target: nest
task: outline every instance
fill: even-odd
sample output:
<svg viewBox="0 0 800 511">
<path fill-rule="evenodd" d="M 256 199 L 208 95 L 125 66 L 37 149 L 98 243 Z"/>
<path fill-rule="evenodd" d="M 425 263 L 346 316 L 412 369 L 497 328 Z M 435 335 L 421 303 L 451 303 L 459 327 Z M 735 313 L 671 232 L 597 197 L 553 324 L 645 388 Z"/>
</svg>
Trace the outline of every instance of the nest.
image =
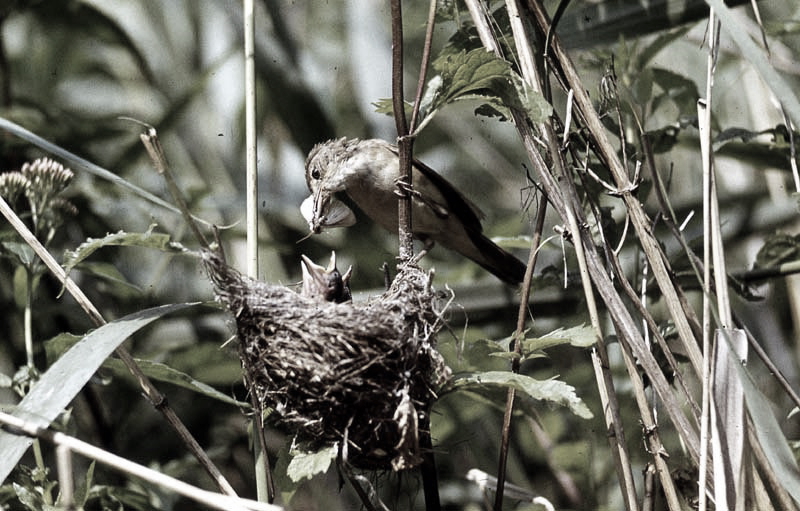
<svg viewBox="0 0 800 511">
<path fill-rule="evenodd" d="M 305 297 L 287 288 L 254 280 L 229 267 L 218 252 L 204 251 L 203 258 L 206 269 L 215 286 L 218 300 L 225 304 L 235 318 L 241 358 L 248 388 L 262 406 L 272 408 L 271 420 L 315 449 L 338 443 L 341 459 L 358 468 L 403 470 L 418 465 L 421 461 L 418 426 L 429 424 L 428 415 L 439 390 L 451 373 L 435 348 L 435 333 L 441 325 L 441 314 L 435 310 L 437 299 L 430 285 L 430 277 L 415 266 L 402 269 L 383 296 L 362 304 L 324 302 Z"/>
</svg>

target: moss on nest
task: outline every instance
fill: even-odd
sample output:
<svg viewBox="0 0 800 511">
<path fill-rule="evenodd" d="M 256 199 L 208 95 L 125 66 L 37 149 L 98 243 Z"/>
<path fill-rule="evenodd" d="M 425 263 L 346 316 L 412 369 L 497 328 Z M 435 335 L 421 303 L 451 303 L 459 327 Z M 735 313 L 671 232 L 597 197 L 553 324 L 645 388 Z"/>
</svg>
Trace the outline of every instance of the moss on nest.
<svg viewBox="0 0 800 511">
<path fill-rule="evenodd" d="M 234 314 L 239 342 L 239 349 L 248 387 L 263 406 L 272 408 L 276 423 L 296 435 L 298 440 L 319 448 L 338 442 L 341 458 L 357 468 L 399 470 L 413 467 L 421 462 L 417 425 L 428 424 L 428 414 L 440 388 L 451 374 L 435 347 L 435 336 L 442 322 L 430 276 L 417 267 L 410 266 L 401 270 L 384 295 L 364 303 L 331 303 L 307 298 L 285 287 L 254 280 L 229 267 L 218 252 L 204 250 L 203 261 L 216 290 L 217 297 Z"/>
</svg>

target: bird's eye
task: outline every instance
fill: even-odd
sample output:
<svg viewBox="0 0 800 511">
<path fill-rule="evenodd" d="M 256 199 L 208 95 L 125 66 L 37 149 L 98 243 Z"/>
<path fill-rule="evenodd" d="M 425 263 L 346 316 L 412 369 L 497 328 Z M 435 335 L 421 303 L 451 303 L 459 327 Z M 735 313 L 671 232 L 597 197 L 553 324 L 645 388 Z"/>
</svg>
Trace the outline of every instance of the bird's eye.
<svg viewBox="0 0 800 511">
<path fill-rule="evenodd" d="M 320 171 L 318 168 L 314 168 L 311 173 L 311 177 L 316 180 L 320 179 L 321 175 Z"/>
</svg>

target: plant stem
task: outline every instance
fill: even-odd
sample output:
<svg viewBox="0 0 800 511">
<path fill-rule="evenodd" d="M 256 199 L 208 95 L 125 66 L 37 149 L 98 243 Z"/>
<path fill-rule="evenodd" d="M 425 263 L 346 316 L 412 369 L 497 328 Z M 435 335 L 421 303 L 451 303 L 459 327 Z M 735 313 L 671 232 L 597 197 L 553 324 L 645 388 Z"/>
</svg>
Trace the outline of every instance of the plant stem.
<svg viewBox="0 0 800 511">
<path fill-rule="evenodd" d="M 398 135 L 399 163 L 399 177 L 409 185 L 413 187 L 411 167 L 413 148 L 413 139 L 408 136 L 408 126 L 406 118 L 403 85 L 403 33 L 401 0 L 392 0 L 391 5 L 392 29 L 392 96 L 395 122 Z M 398 213 L 399 259 L 401 264 L 411 261 L 413 254 L 411 199 L 410 194 L 406 193 L 398 199 Z"/>
<path fill-rule="evenodd" d="M 125 347 L 120 346 L 114 351 L 128 369 L 142 388 L 147 399 L 155 409 L 162 413 L 167 421 L 218 486 L 221 491 L 229 495 L 236 495 L 232 487 L 179 418 L 168 404 L 166 399 L 145 374 Z M 106 321 L 95 306 L 89 299 L 75 281 L 68 277 L 60 265 L 15 213 L 4 199 L 0 196 L 0 212 L 31 248 L 55 277 L 64 284 L 65 288 L 87 314 L 96 327 L 104 325 Z"/>
<path fill-rule="evenodd" d="M 26 302 L 23 315 L 24 325 L 24 333 L 27 364 L 29 369 L 34 369 L 33 341 L 32 322 L 32 313 L 33 291 L 34 279 L 32 265 L 25 265 L 26 279 Z"/>
<path fill-rule="evenodd" d="M 413 147 L 414 137 L 409 135 L 409 127 L 406 119 L 403 83 L 403 24 L 401 0 L 391 0 L 392 33 L 392 95 L 394 114 L 398 138 L 400 178 L 413 188 L 412 169 Z M 438 511 L 441 507 L 438 488 L 438 480 L 428 420 L 420 429 L 420 447 L 423 452 L 423 461 L 420 469 L 424 488 L 426 511 Z M 398 200 L 399 250 L 400 264 L 407 263 L 413 259 L 413 249 L 411 197 L 407 192 Z M 430 7 L 426 38 L 412 119 L 412 130 L 416 122 L 430 51 L 435 13 L 435 0 Z"/>
<path fill-rule="evenodd" d="M 516 355 L 511 361 L 511 372 L 519 373 L 522 355 L 522 341 L 529 311 L 529 303 L 533 271 L 536 265 L 543 231 L 547 207 L 547 196 L 542 193 L 537 209 L 537 216 L 533 235 L 531 241 L 530 252 L 522 285 L 522 289 L 516 327 L 513 337 L 512 348 Z M 506 470 L 511 429 L 511 425 L 515 396 L 515 390 L 512 386 L 508 388 L 502 428 L 499 460 L 497 473 L 498 487 L 495 497 L 494 509 L 501 509 L 505 485 Z"/>
</svg>

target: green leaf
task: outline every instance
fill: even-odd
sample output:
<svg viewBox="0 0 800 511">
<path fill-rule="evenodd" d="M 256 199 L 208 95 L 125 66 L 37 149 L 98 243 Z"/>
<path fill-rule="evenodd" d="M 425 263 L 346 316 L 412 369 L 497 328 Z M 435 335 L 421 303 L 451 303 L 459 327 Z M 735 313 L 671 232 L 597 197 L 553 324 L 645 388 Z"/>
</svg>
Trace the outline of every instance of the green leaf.
<svg viewBox="0 0 800 511">
<path fill-rule="evenodd" d="M 13 482 L 12 486 L 17 497 L 22 504 L 31 510 L 40 509 L 43 505 L 41 497 L 39 494 L 23 486 Z"/>
<path fill-rule="evenodd" d="M 99 249 L 109 246 L 133 246 L 147 248 L 152 248 L 164 251 L 177 252 L 182 252 L 186 250 L 180 243 L 170 241 L 170 235 L 163 233 L 153 233 L 156 224 L 151 224 L 146 232 L 140 233 L 128 233 L 121 231 L 97 239 L 89 238 L 73 251 L 66 251 L 63 265 L 67 274 L 78 264 Z"/>
<path fill-rule="evenodd" d="M 468 52 L 464 51 L 454 55 L 448 55 L 433 62 L 433 68 L 440 73 L 442 81 L 439 96 L 440 101 L 445 102 L 469 93 L 477 93 L 483 90 L 495 91 L 506 87 L 509 83 L 512 72 L 508 62 L 499 58 L 494 54 L 482 48 L 478 48 Z"/>
<path fill-rule="evenodd" d="M 136 359 L 137 363 L 146 376 L 154 380 L 172 384 L 198 393 L 203 395 L 240 408 L 249 409 L 251 405 L 245 402 L 239 401 L 194 378 L 187 374 L 162 363 L 140 359 Z M 118 375 L 123 376 L 128 376 L 129 372 L 122 362 L 116 359 L 108 359 L 103 363 L 103 367 L 111 370 Z"/>
<path fill-rule="evenodd" d="M 66 352 L 83 338 L 82 336 L 64 332 L 44 342 L 46 357 L 48 364 L 52 365 L 62 354 Z"/>
<path fill-rule="evenodd" d="M 586 419 L 594 417 L 583 401 L 576 395 L 573 387 L 561 381 L 552 379 L 543 381 L 537 380 L 531 377 L 506 371 L 489 371 L 487 372 L 476 372 L 457 375 L 452 382 L 452 387 L 457 390 L 461 389 L 481 392 L 482 388 L 500 387 L 513 388 L 537 400 L 546 401 L 566 407 L 579 417 Z"/>
<path fill-rule="evenodd" d="M 393 101 L 391 98 L 383 98 L 379 100 L 372 103 L 375 108 L 376 113 L 379 113 L 391 116 L 395 115 L 394 114 Z M 413 110 L 413 104 L 406 101 L 404 104 L 404 109 L 407 117 L 411 117 L 410 116 Z"/>
<path fill-rule="evenodd" d="M 666 69 L 660 68 L 651 68 L 653 82 L 663 91 L 663 94 L 658 95 L 654 104 L 654 110 L 658 103 L 667 98 L 676 104 L 681 112 L 685 114 L 694 111 L 696 103 L 700 96 L 696 83 L 692 80 L 682 75 Z"/>
<path fill-rule="evenodd" d="M 732 346 L 728 354 L 731 366 L 736 370 L 741 381 L 745 397 L 745 404 L 750 415 L 760 444 L 776 475 L 778 480 L 796 502 L 800 503 L 800 470 L 793 454 L 789 447 L 787 440 L 770 406 L 771 401 L 760 391 L 752 376 L 746 369 L 742 362 L 734 357 L 735 351 Z M 728 336 L 724 335 L 719 338 L 730 344 Z"/>
<path fill-rule="evenodd" d="M 560 328 L 543 336 L 534 338 L 526 338 L 523 342 L 523 352 L 526 357 L 535 352 L 541 351 L 558 345 L 569 344 L 573 346 L 583 348 L 591 346 L 596 342 L 596 335 L 594 331 L 590 326 L 582 325 L 566 329 Z"/>
<path fill-rule="evenodd" d="M 2 252 L 9 256 L 14 256 L 21 265 L 30 265 L 33 261 L 37 259 L 33 250 L 27 243 L 16 241 L 3 241 L 0 245 Z"/>
<path fill-rule="evenodd" d="M 123 296 L 129 296 L 133 294 L 138 294 L 142 292 L 142 288 L 130 282 L 113 264 L 100 262 L 83 261 L 81 264 L 81 271 L 115 285 Z"/>
<path fill-rule="evenodd" d="M 287 469 L 287 474 L 293 482 L 298 482 L 304 479 L 311 479 L 314 475 L 326 472 L 330 466 L 331 462 L 335 459 L 338 453 L 338 442 L 328 447 L 315 452 L 309 452 L 295 451 Z"/>
<path fill-rule="evenodd" d="M 184 303 L 162 306 L 144 310 L 106 324 L 89 333 L 53 364 L 32 387 L 29 392 L 15 408 L 13 414 L 38 427 L 45 428 L 55 419 L 74 398 L 100 366 L 115 349 L 131 335 L 153 321 L 167 314 L 196 304 Z M 0 431 L 0 481 L 4 481 L 31 443 L 33 439 Z"/>
<path fill-rule="evenodd" d="M 76 486 L 75 491 L 74 500 L 79 509 L 83 509 L 89 497 L 90 490 L 94 484 L 94 477 L 95 461 L 92 460 L 82 481 Z"/>
<path fill-rule="evenodd" d="M 512 68 L 509 62 L 482 48 L 478 48 L 469 51 L 445 52 L 433 62 L 432 66 L 438 74 L 430 80 L 421 105 L 422 118 L 429 118 L 439 109 L 447 104 L 460 99 L 469 99 L 480 98 L 491 102 L 493 98 L 499 99 L 503 106 L 523 110 L 535 121 L 542 121 L 551 113 L 552 109 L 542 96 L 526 85 L 523 80 Z"/>
</svg>

